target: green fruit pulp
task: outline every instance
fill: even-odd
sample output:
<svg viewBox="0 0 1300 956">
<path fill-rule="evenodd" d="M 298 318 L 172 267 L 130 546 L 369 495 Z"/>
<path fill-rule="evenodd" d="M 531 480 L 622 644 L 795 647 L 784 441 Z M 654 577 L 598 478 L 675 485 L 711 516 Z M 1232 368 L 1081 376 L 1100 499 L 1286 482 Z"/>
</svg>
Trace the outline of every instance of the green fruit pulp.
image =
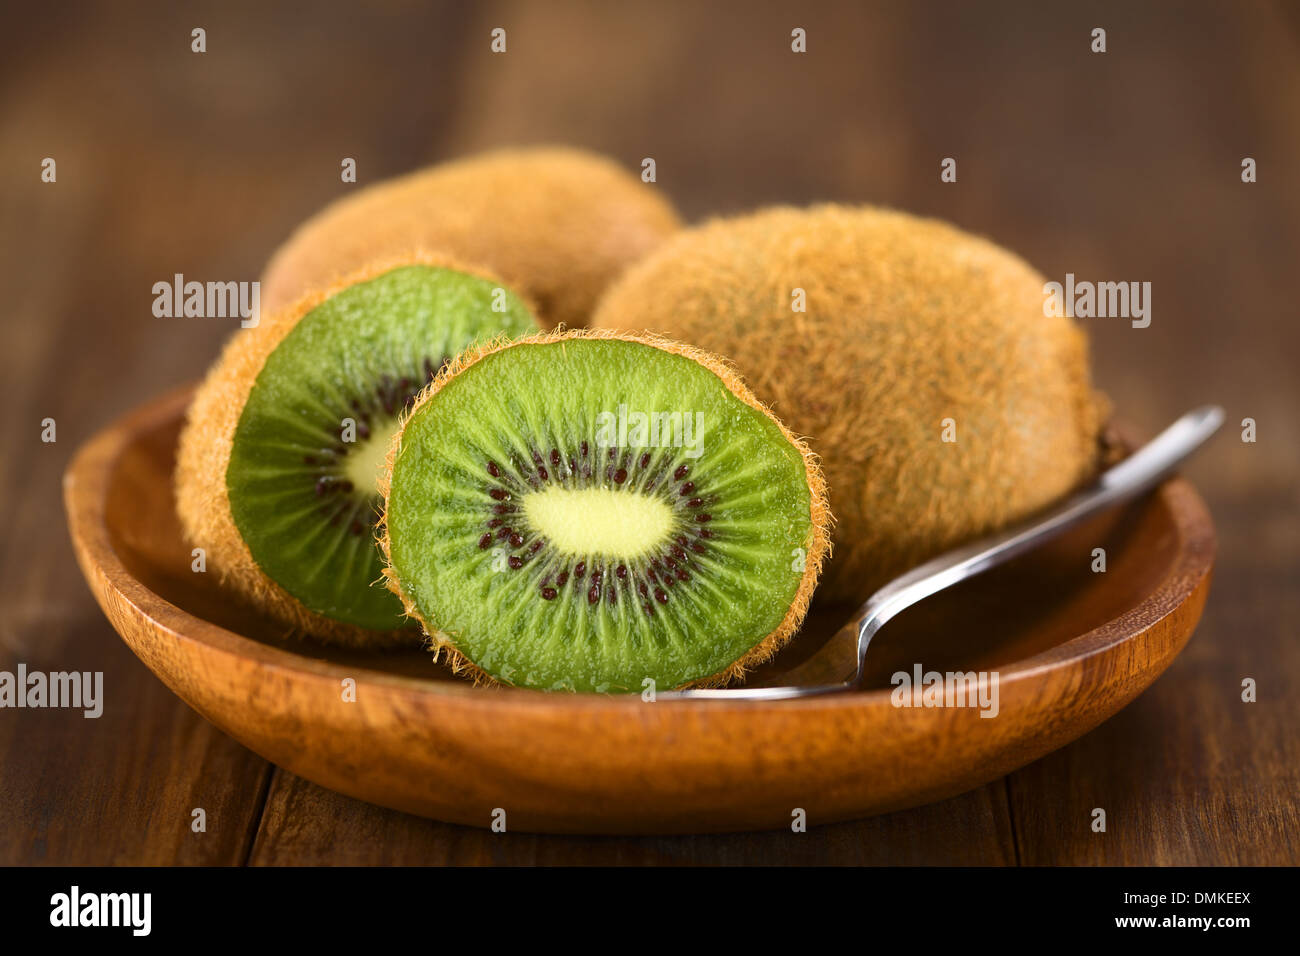
<svg viewBox="0 0 1300 956">
<path fill-rule="evenodd" d="M 612 692 L 674 687 L 722 672 L 780 626 L 801 585 L 804 555 L 812 540 L 811 499 L 803 456 L 768 416 L 735 397 L 716 374 L 691 359 L 637 342 L 579 338 L 504 349 L 467 368 L 417 408 L 407 422 L 393 469 L 387 516 L 392 568 L 422 619 L 479 668 L 502 682 L 542 689 Z"/>
<path fill-rule="evenodd" d="M 501 334 L 516 336 L 539 330 L 523 301 L 489 280 L 450 269 L 417 265 L 401 267 L 343 290 L 308 312 L 276 347 L 257 376 L 235 432 L 226 478 L 233 518 L 257 565 L 309 610 L 363 629 L 390 630 L 404 625 L 401 603 L 379 583 L 383 562 L 372 532 L 382 504 L 376 485 L 399 414 L 443 363 L 471 344 Z"/>
</svg>

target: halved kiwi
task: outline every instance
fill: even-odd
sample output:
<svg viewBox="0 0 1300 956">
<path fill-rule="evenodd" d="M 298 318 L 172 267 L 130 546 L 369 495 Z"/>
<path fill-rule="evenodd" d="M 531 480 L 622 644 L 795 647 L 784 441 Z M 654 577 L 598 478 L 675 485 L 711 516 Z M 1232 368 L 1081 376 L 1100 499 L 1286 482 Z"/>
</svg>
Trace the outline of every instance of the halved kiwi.
<svg viewBox="0 0 1300 956">
<path fill-rule="evenodd" d="M 390 449 L 383 534 L 389 586 L 456 667 L 501 682 L 540 689 L 609 692 L 642 690 L 648 677 L 658 689 L 726 681 L 774 653 L 799 627 L 827 549 L 829 519 L 820 470 L 808 449 L 776 420 L 722 361 L 692 348 L 647 336 L 567 332 L 472 349 L 443 372 L 416 402 Z"/>
<path fill-rule="evenodd" d="M 195 396 L 179 448 L 177 481 L 179 513 L 190 540 L 207 550 L 209 561 L 235 589 L 291 627 L 337 642 L 368 645 L 392 643 L 404 621 L 401 604 L 377 582 L 383 570 L 373 534 L 381 503 L 377 482 L 399 417 L 423 386 L 466 345 L 495 336 L 527 334 L 539 328 L 525 303 L 490 275 L 423 256 L 368 269 L 238 334 Z"/>
</svg>

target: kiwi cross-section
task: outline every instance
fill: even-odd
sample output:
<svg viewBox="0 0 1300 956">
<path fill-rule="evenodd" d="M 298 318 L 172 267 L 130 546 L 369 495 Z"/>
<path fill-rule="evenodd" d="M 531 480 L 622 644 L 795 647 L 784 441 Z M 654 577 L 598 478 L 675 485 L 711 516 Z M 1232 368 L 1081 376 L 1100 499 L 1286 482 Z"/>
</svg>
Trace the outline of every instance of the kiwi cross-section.
<svg viewBox="0 0 1300 956">
<path fill-rule="evenodd" d="M 538 331 L 526 303 L 490 276 L 425 259 L 366 270 L 323 295 L 314 296 L 238 335 L 195 397 L 178 459 L 178 496 L 183 525 L 228 581 L 271 614 L 296 628 L 327 640 L 366 645 L 389 643 L 406 623 L 401 604 L 381 585 L 382 565 L 373 530 L 383 503 L 377 487 L 390 442 L 402 414 L 422 388 L 463 348 L 481 340 Z"/>
<path fill-rule="evenodd" d="M 390 449 L 384 536 L 389 585 L 456 667 L 500 682 L 539 689 L 608 692 L 642 691 L 650 678 L 658 689 L 726 681 L 776 651 L 800 624 L 826 551 L 828 516 L 820 472 L 808 449 L 781 425 L 722 362 L 686 346 L 652 338 L 572 333 L 539 336 L 473 350 L 440 375 L 415 404 Z"/>
</svg>

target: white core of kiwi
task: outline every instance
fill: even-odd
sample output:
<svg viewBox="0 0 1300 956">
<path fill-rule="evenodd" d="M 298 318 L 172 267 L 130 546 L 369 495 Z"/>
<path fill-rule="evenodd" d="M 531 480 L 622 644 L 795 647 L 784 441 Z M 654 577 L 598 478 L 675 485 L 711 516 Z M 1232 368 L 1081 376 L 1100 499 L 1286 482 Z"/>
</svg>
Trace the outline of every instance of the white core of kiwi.
<svg viewBox="0 0 1300 956">
<path fill-rule="evenodd" d="M 561 551 L 574 555 L 598 554 L 617 559 L 635 559 L 663 546 L 674 526 L 674 515 L 671 506 L 659 497 L 605 488 L 573 489 L 553 486 L 525 496 L 522 503 L 523 512 L 530 525 Z"/>
<path fill-rule="evenodd" d="M 369 496 L 379 496 L 379 480 L 386 465 L 386 460 L 389 446 L 398 427 L 398 418 L 377 421 L 371 428 L 371 433 L 367 438 L 358 440 L 349 451 L 344 463 L 344 474 L 357 490 Z"/>
</svg>

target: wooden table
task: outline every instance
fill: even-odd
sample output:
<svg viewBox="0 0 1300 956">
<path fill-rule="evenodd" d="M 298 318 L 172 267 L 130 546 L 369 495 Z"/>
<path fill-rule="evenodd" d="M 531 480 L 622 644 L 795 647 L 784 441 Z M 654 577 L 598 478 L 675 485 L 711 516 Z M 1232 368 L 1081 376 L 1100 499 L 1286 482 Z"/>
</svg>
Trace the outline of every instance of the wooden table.
<svg viewBox="0 0 1300 956">
<path fill-rule="evenodd" d="M 0 489 L 5 530 L 0 565 L 0 669 L 104 671 L 106 710 L 98 721 L 64 710 L 0 710 L 0 863 L 697 863 L 1220 864 L 1300 862 L 1300 667 L 1297 509 L 1300 203 L 1300 7 L 1279 3 L 1110 4 L 1070 13 L 1027 3 L 823 5 L 797 15 L 766 4 L 452 4 L 371 13 L 342 2 L 320 13 L 223 5 L 196 13 L 158 1 L 151 11 L 105 4 L 69 11 L 14 7 L 0 36 L 0 290 L 4 291 Z M 178 273 L 200 279 L 253 280 L 275 244 L 303 217 L 342 192 L 340 161 L 353 156 L 364 184 L 449 155 L 533 140 L 572 142 L 608 152 L 635 169 L 646 155 L 657 159 L 658 183 L 692 219 L 774 201 L 865 200 L 943 217 L 1015 248 L 1052 277 L 1151 281 L 1153 322 L 1141 331 L 1120 320 L 1088 320 L 1098 377 L 1125 419 L 1150 432 L 1192 404 L 1221 402 L 1231 424 L 1187 470 L 1213 510 L 1221 537 L 1217 576 L 1202 625 L 1176 664 L 1137 702 L 1082 740 L 1004 779 L 939 805 L 807 832 L 639 839 L 497 835 L 409 817 L 338 796 L 272 766 L 215 730 L 163 687 L 114 636 L 79 577 L 65 532 L 59 478 L 77 444 L 134 404 L 200 375 L 232 327 L 227 319 L 155 319 L 151 286 Z M 492 55 L 489 32 L 506 27 L 509 52 Z M 940 183 L 942 158 L 958 159 L 958 182 Z M 1091 29 L 1106 28 L 1108 53 L 1090 53 Z M 1258 183 L 1241 182 L 1242 157 L 1258 160 Z M 1107 808 L 1107 833 L 1090 831 L 1092 807 Z M 790 52 L 792 28 L 807 30 L 808 53 Z M 192 28 L 206 29 L 207 53 L 191 53 Z M 1257 421 L 1258 442 L 1239 440 L 1244 417 Z M 1258 682 L 1258 703 L 1240 701 L 1244 678 Z M 42 158 L 57 160 L 57 182 L 41 182 Z M 42 419 L 57 420 L 57 442 L 41 442 Z M 206 810 L 207 832 L 191 832 L 191 810 Z"/>
</svg>

